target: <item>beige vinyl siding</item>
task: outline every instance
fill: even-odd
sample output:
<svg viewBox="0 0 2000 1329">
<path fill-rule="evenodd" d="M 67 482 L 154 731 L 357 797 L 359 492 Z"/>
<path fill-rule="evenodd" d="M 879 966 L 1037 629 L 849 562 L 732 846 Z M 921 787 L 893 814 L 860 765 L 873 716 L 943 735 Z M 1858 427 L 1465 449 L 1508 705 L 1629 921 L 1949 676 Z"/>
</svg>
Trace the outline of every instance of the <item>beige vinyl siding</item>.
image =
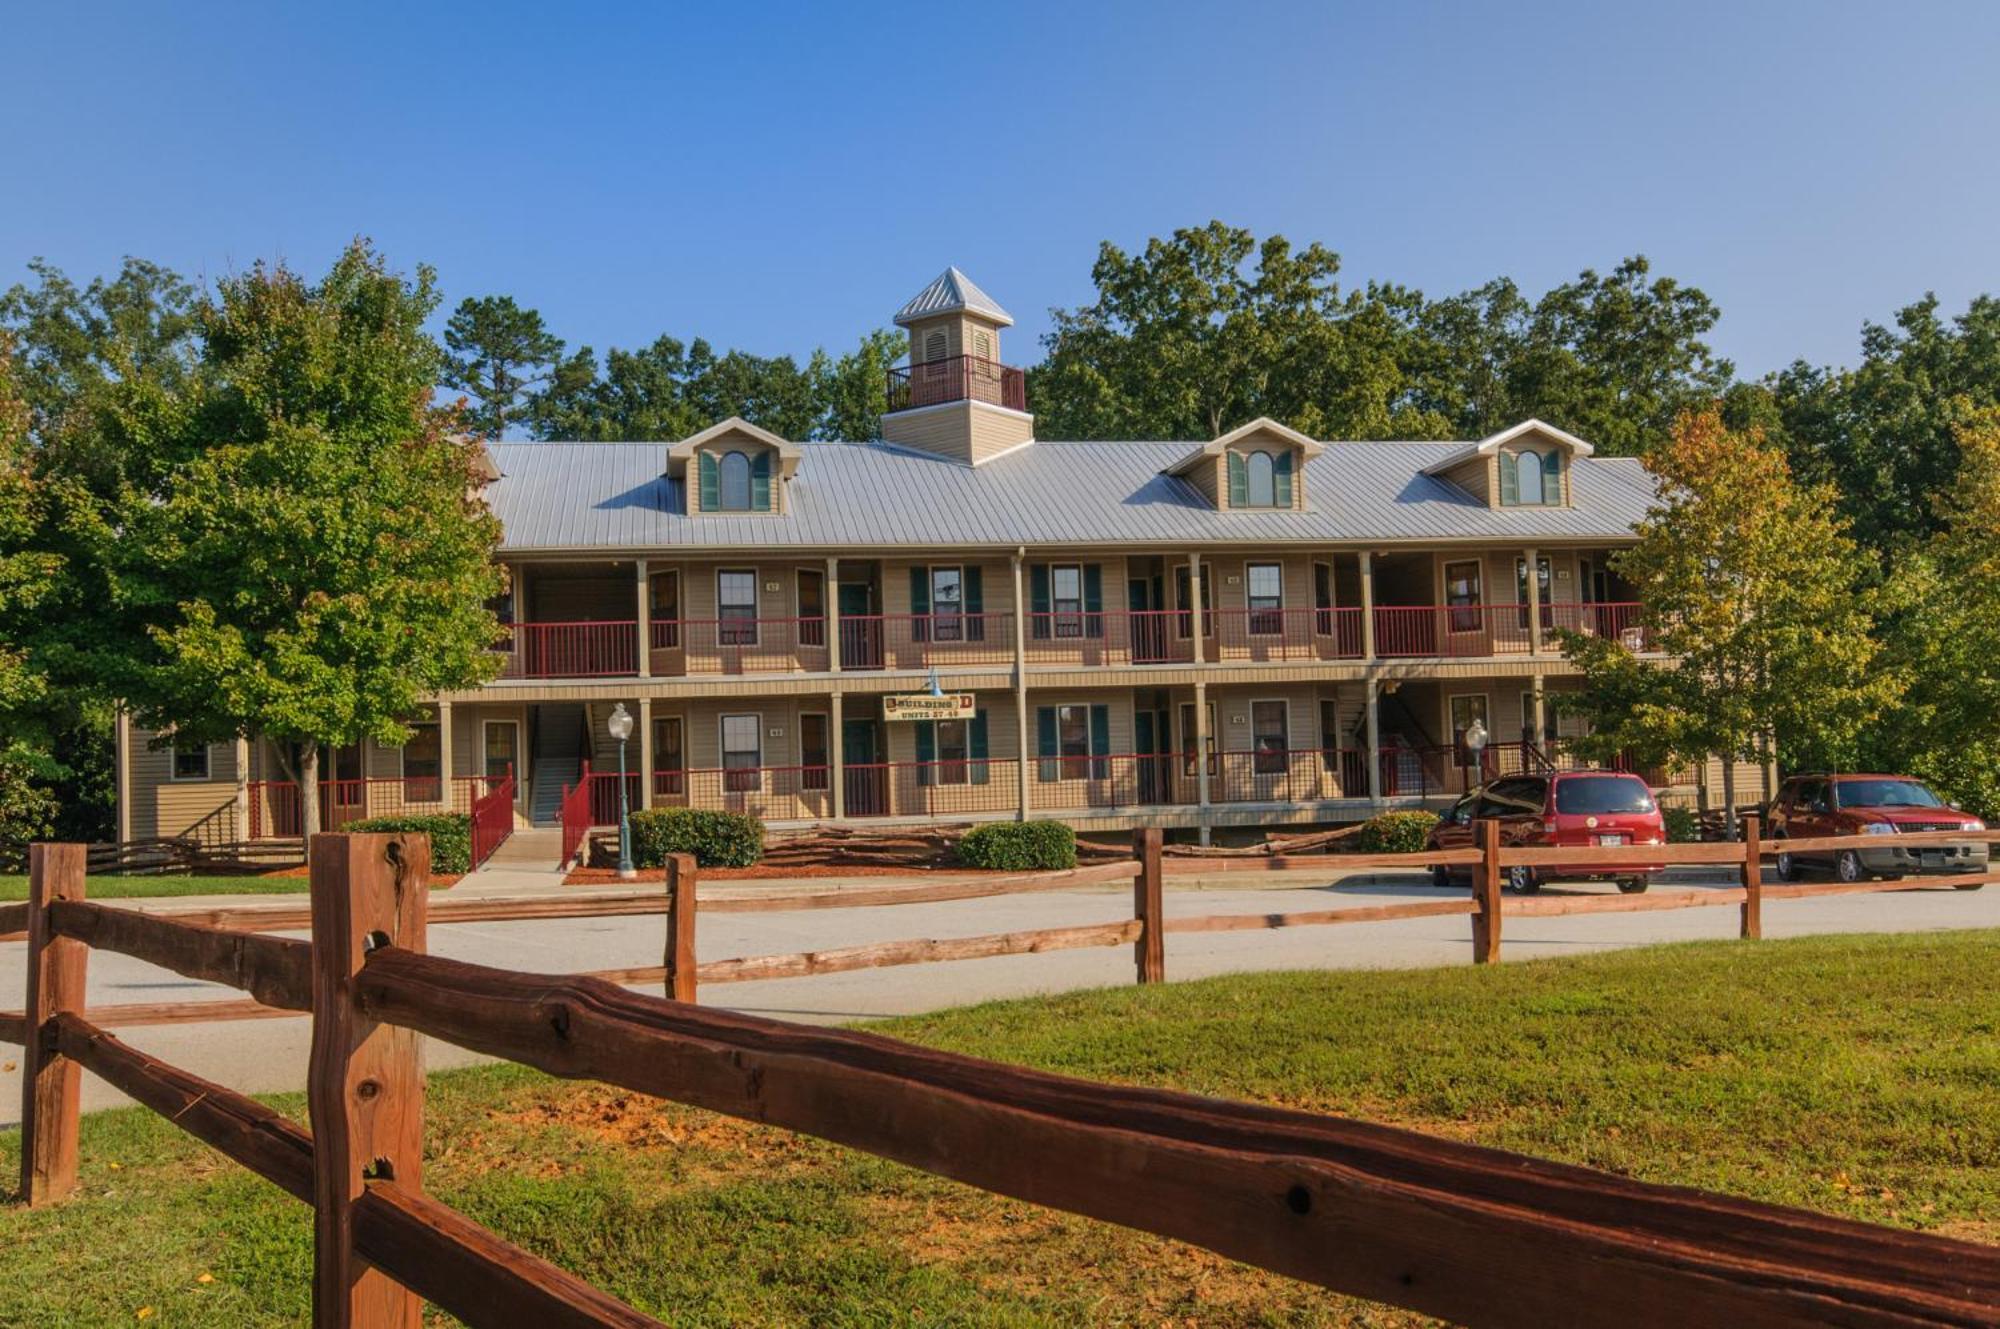
<svg viewBox="0 0 2000 1329">
<path fill-rule="evenodd" d="M 209 744 L 209 779 L 201 781 L 176 781 L 172 779 L 172 752 L 167 746 L 152 747 L 160 734 L 134 726 L 131 733 L 128 791 L 131 801 L 130 834 L 135 838 L 191 836 L 207 844 L 229 842 L 239 838 L 236 815 L 236 776 L 234 743 Z"/>
<path fill-rule="evenodd" d="M 1490 506 L 1497 506 L 1499 489 L 1495 459 L 1489 454 L 1468 459 L 1444 470 L 1439 476 Z"/>
<path fill-rule="evenodd" d="M 942 405 L 892 413 L 883 417 L 883 438 L 890 443 L 974 465 L 1033 439 L 1033 417 L 982 402 L 960 401 Z"/>
</svg>

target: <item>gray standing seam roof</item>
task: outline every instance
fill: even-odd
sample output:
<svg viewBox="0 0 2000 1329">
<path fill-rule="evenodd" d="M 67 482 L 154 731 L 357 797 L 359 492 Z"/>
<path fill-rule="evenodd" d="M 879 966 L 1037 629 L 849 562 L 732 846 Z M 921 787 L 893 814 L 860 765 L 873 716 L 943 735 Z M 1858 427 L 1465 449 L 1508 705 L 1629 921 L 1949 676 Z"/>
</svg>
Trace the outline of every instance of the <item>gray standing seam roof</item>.
<svg viewBox="0 0 2000 1329">
<path fill-rule="evenodd" d="M 504 551 L 567 550 L 1000 547 L 1099 544 L 1154 546 L 1566 540 L 1629 538 L 1655 496 L 1652 481 L 1635 459 L 1580 457 L 1569 467 L 1573 506 L 1492 508 L 1423 468 L 1467 445 L 1456 442 L 1333 442 L 1305 465 L 1307 509 L 1218 512 L 1189 482 L 1160 472 L 1189 452 L 1189 443 L 1036 441 L 975 468 L 881 443 L 806 443 L 781 515 L 687 515 L 680 482 L 665 476 L 668 443 L 500 442 L 488 447 L 502 474 L 485 495 L 504 526 Z"/>
</svg>

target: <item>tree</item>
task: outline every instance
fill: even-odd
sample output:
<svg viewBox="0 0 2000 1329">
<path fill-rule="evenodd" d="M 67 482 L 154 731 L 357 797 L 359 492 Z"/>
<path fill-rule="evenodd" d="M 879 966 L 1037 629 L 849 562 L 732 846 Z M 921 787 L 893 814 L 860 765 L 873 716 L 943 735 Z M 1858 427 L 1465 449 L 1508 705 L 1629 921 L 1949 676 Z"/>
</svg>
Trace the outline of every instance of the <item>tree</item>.
<svg viewBox="0 0 2000 1329">
<path fill-rule="evenodd" d="M 687 345 L 667 335 L 638 350 L 610 349 L 600 370 L 592 348 L 584 347 L 558 365 L 547 388 L 531 401 L 528 414 L 540 438 L 603 441 L 679 440 L 733 415 L 788 438 L 808 438 L 825 415 L 814 376 L 788 356 L 760 357 L 734 349 L 720 355 L 702 338 Z"/>
<path fill-rule="evenodd" d="M 478 448 L 455 413 L 430 406 L 441 353 L 421 328 L 438 300 L 428 268 L 405 282 L 364 242 L 356 241 L 316 286 L 279 264 L 223 281 L 197 311 L 200 372 L 152 423 L 176 462 L 155 494 L 131 494 L 117 513 L 119 534 L 103 548 L 120 598 L 146 609 L 144 636 L 122 642 L 126 696 L 139 722 L 202 742 L 258 733 L 273 741 L 283 763 L 295 744 L 305 833 L 317 831 L 319 749 L 362 739 L 400 744 L 422 701 L 437 691 L 472 686 L 492 676 L 498 626 L 484 603 L 501 588 L 493 560 L 499 528 L 476 495 Z"/>
<path fill-rule="evenodd" d="M 520 308 L 510 296 L 492 296 L 462 300 L 445 326 L 444 341 L 449 353 L 444 359 L 443 382 L 449 387 L 472 394 L 477 400 L 467 415 L 472 426 L 489 437 L 499 437 L 520 413 L 533 387 L 548 380 L 562 357 L 564 342 L 546 330 L 538 310 Z"/>
<path fill-rule="evenodd" d="M 1565 653 L 1583 674 L 1583 689 L 1564 705 L 1591 722 L 1583 753 L 1601 760 L 1628 749 L 1650 763 L 1724 757 L 1724 798 L 1734 816 L 1736 760 L 1769 760 L 1773 740 L 1790 761 L 1830 765 L 1853 753 L 1862 730 L 1898 693 L 1896 677 L 1879 667 L 1872 630 L 1875 598 L 1864 586 L 1870 567 L 1832 507 L 1830 490 L 1794 480 L 1780 451 L 1755 432 L 1732 432 L 1714 410 L 1683 417 L 1668 442 L 1645 459 L 1661 491 L 1639 529 L 1639 542 L 1615 556 L 1613 567 L 1634 586 L 1658 659 L 1636 657 L 1618 640 L 1566 631 L 1559 634 Z"/>
<path fill-rule="evenodd" d="M 39 613 L 61 573 L 61 559 L 34 547 L 38 523 L 38 486 L 28 464 L 29 407 L 17 384 L 18 367 L 11 337 L 0 331 L 0 845 L 15 845 L 46 833 L 58 808 L 47 786 L 59 771 L 49 751 L 40 713 L 48 692 L 46 681 L 19 642 L 29 617 Z"/>
<path fill-rule="evenodd" d="M 1864 744 L 1870 764 L 1915 774 L 1931 781 L 1952 800 L 1991 818 L 2000 817 L 2000 408 L 1961 397 L 1945 405 L 1953 417 L 1956 484 L 1935 499 L 1939 531 L 1898 559 L 1898 611 L 1887 620 L 1885 653 L 1911 680 L 1907 692 L 1869 733 Z"/>
<path fill-rule="evenodd" d="M 1043 339 L 1048 358 L 1031 372 L 1030 393 L 1046 436 L 1076 438 L 1209 438 L 1260 414 L 1319 435 L 1437 437 L 1445 425 L 1441 417 L 1410 404 L 1404 364 L 1416 358 L 1407 310 L 1415 297 L 1387 287 L 1342 296 L 1336 281 L 1340 258 L 1318 243 L 1297 251 L 1280 235 L 1258 243 L 1249 231 L 1214 222 L 1153 241 L 1136 257 L 1105 242 L 1091 271 L 1098 299 L 1078 310 L 1053 310 L 1054 330 Z"/>
<path fill-rule="evenodd" d="M 855 349 L 836 358 L 816 349 L 806 368 L 818 417 L 810 437 L 838 441 L 861 441 L 879 438 L 888 371 L 909 352 L 908 338 L 901 330 L 877 329 L 863 336 Z"/>
</svg>

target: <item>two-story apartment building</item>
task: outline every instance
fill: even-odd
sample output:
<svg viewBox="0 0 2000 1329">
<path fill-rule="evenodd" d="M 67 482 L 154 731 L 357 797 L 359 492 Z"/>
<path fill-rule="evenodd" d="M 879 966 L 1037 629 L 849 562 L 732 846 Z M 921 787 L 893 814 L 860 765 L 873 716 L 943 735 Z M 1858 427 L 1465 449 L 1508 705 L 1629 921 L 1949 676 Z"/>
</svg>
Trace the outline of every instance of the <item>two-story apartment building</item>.
<svg viewBox="0 0 2000 1329">
<path fill-rule="evenodd" d="M 503 523 L 507 638 L 497 681 L 437 698 L 402 749 L 364 745 L 326 754 L 325 825 L 388 811 L 458 807 L 512 772 L 520 825 L 553 823 L 566 789 L 587 783 L 598 822 L 614 817 L 617 751 L 605 721 L 618 702 L 635 718 L 630 803 L 752 810 L 774 825 L 1059 817 L 1087 830 L 1146 824 L 1196 828 L 1353 820 L 1385 806 L 1434 804 L 1487 773 L 1559 761 L 1573 726 L 1549 701 L 1573 680 L 1556 629 L 1614 635 L 1638 652 L 1651 648 L 1608 556 L 1631 539 L 1654 491 L 1637 461 L 1594 457 L 1590 443 L 1533 420 L 1467 443 L 1319 441 L 1263 419 L 1205 441 L 1069 442 L 1037 438 L 1021 372 L 1000 361 L 1007 312 L 952 268 L 901 309 L 913 363 L 892 372 L 877 440 L 797 443 L 733 418 L 676 443 L 495 442 L 485 497 Z M 268 745 L 254 738 L 185 751 L 156 735 L 120 731 L 121 834 L 296 835 L 298 799 Z M 890 699 L 932 690 L 971 698 L 958 719 L 900 720 Z M 1696 803 L 1721 786 L 1719 765 L 1651 775 L 1669 797 Z M 1477 726 L 1491 738 L 1480 764 L 1462 741 Z"/>
</svg>

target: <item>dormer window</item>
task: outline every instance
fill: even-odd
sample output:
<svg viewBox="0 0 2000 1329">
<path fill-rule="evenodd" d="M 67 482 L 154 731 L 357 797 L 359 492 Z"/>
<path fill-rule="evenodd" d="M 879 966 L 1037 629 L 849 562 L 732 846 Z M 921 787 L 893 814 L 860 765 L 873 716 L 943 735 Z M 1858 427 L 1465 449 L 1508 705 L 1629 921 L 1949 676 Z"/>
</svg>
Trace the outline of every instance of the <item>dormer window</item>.
<svg viewBox="0 0 2000 1329">
<path fill-rule="evenodd" d="M 1545 452 L 1529 449 L 1501 452 L 1498 459 L 1500 472 L 1500 502 L 1502 506 L 1558 506 L 1562 504 L 1561 450 L 1552 448 Z"/>
<path fill-rule="evenodd" d="M 1253 507 L 1267 507 L 1275 505 L 1275 464 L 1271 454 L 1260 450 L 1247 454 L 1245 459 L 1247 480 L 1247 504 Z"/>
<path fill-rule="evenodd" d="M 674 445 L 668 451 L 668 476 L 683 481 L 688 514 L 780 514 L 784 512 L 783 484 L 794 476 L 799 460 L 799 447 L 787 440 L 734 416 Z"/>
<path fill-rule="evenodd" d="M 748 458 L 741 451 L 730 451 L 721 457 L 719 463 L 719 509 L 725 511 L 748 511 L 751 506 L 751 466 Z"/>
<path fill-rule="evenodd" d="M 1230 488 L 1229 507 L 1234 508 L 1288 508 L 1292 506 L 1293 451 L 1289 449 L 1277 451 L 1252 449 L 1229 452 L 1228 457 Z"/>
</svg>

